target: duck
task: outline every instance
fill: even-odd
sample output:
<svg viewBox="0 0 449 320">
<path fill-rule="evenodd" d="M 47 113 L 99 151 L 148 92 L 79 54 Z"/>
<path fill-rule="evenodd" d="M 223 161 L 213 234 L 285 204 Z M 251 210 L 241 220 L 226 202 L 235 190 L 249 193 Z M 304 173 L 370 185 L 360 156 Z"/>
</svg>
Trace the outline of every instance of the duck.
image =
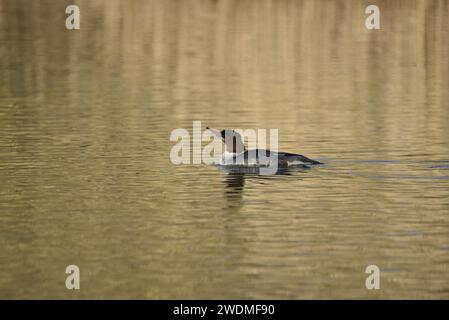
<svg viewBox="0 0 449 320">
<path fill-rule="evenodd" d="M 218 165 L 225 166 L 247 166 L 258 167 L 269 166 L 275 158 L 277 161 L 277 167 L 284 168 L 296 166 L 306 168 L 317 165 L 322 165 L 323 163 L 300 154 L 285 152 L 276 152 L 265 149 L 246 149 L 241 134 L 232 129 L 226 129 L 220 130 L 206 126 L 206 129 L 212 132 L 216 136 L 222 139 L 225 146 L 225 151 L 219 160 Z"/>
</svg>

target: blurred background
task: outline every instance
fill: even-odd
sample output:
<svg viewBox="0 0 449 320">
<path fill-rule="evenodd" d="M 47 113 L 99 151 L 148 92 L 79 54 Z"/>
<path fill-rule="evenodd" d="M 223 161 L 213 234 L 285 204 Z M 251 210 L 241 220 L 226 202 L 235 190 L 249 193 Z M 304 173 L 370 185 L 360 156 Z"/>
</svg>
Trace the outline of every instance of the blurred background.
<svg viewBox="0 0 449 320">
<path fill-rule="evenodd" d="M 142 298 L 146 299 L 195 298 L 271 298 L 275 299 L 352 298 L 368 299 L 449 298 L 449 1 L 443 0 L 348 1 L 284 0 L 149 1 L 97 0 L 50 1 L 0 0 L 0 298 Z M 175 165 L 170 162 L 170 133 L 175 128 L 191 129 L 194 119 L 215 128 L 279 128 L 279 150 L 300 153 L 326 163 L 321 167 L 270 177 L 227 173 L 205 165 Z M 72 291 L 65 289 L 65 267 L 71 264 L 80 266 L 82 290 Z M 366 290 L 364 269 L 372 263 L 381 269 L 381 290 Z M 65 7 L 78 4 L 81 16 L 80 30 L 65 29 Z M 380 30 L 365 29 L 365 8 L 372 3 L 380 7 Z"/>
</svg>

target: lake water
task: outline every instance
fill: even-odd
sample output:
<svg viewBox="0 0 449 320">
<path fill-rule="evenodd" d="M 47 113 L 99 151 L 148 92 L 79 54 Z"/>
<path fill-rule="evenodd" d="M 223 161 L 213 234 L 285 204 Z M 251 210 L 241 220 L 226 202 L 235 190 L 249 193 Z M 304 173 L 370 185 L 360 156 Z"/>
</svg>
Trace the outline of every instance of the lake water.
<svg viewBox="0 0 449 320">
<path fill-rule="evenodd" d="M 65 1 L 0 0 L 0 298 L 273 298 L 277 299 L 342 298 L 376 299 L 381 298 L 449 298 L 449 58 L 449 1 L 375 1 L 381 11 L 381 30 L 365 29 L 365 8 L 369 1 L 76 1 L 81 11 L 81 30 L 65 30 Z M 191 129 L 193 120 L 217 128 L 279 128 L 279 150 L 300 153 L 326 163 L 322 166 L 274 176 L 228 174 L 208 165 L 173 165 L 170 160 L 170 132 L 177 128 Z M 381 269 L 381 290 L 365 289 L 365 268 L 373 263 Z M 72 263 L 81 268 L 81 290 L 67 291 L 65 268 Z"/>
</svg>

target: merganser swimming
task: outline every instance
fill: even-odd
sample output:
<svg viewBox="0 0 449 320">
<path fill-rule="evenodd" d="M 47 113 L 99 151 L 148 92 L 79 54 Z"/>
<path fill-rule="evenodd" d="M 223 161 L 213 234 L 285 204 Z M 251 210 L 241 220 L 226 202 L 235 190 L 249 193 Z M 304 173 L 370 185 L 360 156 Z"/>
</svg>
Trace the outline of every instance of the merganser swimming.
<svg viewBox="0 0 449 320">
<path fill-rule="evenodd" d="M 269 150 L 261 149 L 255 149 L 247 150 L 244 145 L 241 135 L 237 132 L 231 129 L 218 130 L 207 126 L 206 129 L 211 131 L 218 137 L 222 139 L 225 145 L 225 151 L 218 164 L 221 165 L 260 166 L 269 166 L 272 159 L 277 159 L 277 167 L 284 168 L 291 166 L 307 167 L 310 165 L 317 165 L 322 163 L 318 161 L 310 159 L 302 155 L 298 154 L 282 152 L 273 152 Z"/>
</svg>

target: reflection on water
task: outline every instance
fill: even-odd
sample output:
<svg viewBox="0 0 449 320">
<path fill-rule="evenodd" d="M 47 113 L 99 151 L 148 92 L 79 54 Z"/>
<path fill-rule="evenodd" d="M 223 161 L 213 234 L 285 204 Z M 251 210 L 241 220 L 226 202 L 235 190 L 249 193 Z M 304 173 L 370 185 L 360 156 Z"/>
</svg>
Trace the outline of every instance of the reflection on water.
<svg viewBox="0 0 449 320">
<path fill-rule="evenodd" d="M 242 198 L 245 187 L 245 180 L 263 181 L 263 179 L 273 178 L 277 176 L 288 176 L 292 175 L 296 172 L 307 170 L 306 168 L 278 168 L 276 172 L 272 174 L 268 175 L 261 175 L 258 168 L 252 167 L 247 167 L 231 168 L 224 166 L 218 166 L 225 174 L 223 179 L 225 187 L 225 192 L 229 200 L 228 204 L 230 208 L 240 203 Z M 302 178 L 296 175 L 295 180 Z"/>
<path fill-rule="evenodd" d="M 65 2 L 50 1 L 0 0 L 0 283 L 0 298 L 17 298 L 449 298 L 449 79 L 449 34 L 449 1 L 376 1 L 381 10 L 381 31 L 364 29 L 365 1 L 87 1 L 76 1 L 81 10 L 81 31 L 65 31 Z M 204 165 L 176 166 L 169 161 L 170 133 L 174 128 L 191 128 L 194 119 L 218 128 L 279 128 L 279 150 L 302 153 L 326 165 L 272 176 L 225 172 Z M 75 264 L 81 268 L 81 290 L 72 293 L 65 289 L 65 266 Z M 380 291 L 365 290 L 365 267 L 371 264 L 379 265 L 382 274 Z"/>
</svg>

